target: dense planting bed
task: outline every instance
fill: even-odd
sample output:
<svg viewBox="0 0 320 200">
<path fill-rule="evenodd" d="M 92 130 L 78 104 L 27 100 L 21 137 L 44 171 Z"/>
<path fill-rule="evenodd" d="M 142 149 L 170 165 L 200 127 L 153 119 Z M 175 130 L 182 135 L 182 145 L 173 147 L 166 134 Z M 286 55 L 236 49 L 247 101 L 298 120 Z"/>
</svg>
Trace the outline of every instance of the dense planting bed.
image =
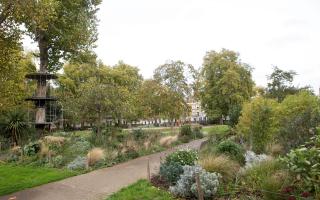
<svg viewBox="0 0 320 200">
<path fill-rule="evenodd" d="M 99 168 L 108 167 L 131 159 L 161 151 L 196 138 L 192 128 L 181 137 L 180 136 L 179 128 L 149 128 L 147 129 L 133 129 L 129 130 L 107 129 L 103 130 L 102 134 L 98 135 L 92 131 L 56 132 L 50 135 L 26 144 L 22 146 L 17 146 L 3 153 L 1 158 L 3 163 L 0 167 L 0 195 L 6 194 L 54 181 L 78 174 L 94 170 Z"/>
</svg>

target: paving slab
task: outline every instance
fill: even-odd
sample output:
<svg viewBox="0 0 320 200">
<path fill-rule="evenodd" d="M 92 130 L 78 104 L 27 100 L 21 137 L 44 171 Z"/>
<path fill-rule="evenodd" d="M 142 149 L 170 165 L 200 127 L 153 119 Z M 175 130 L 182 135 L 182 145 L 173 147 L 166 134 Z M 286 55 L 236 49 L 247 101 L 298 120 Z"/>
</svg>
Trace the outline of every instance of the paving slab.
<svg viewBox="0 0 320 200">
<path fill-rule="evenodd" d="M 156 173 L 159 169 L 161 157 L 162 159 L 169 153 L 179 149 L 199 149 L 201 145 L 206 139 L 199 139 L 201 140 L 196 140 L 189 143 L 183 144 L 176 147 L 160 153 L 157 153 L 135 159 L 110 167 L 97 170 L 84 174 L 69 178 L 59 181 L 50 183 L 21 191 L 8 195 L 0 197 L 0 200 L 7 200 L 12 197 L 14 197 L 18 200 L 101 200 L 127 186 L 137 181 L 138 180 L 147 178 L 147 164 L 149 160 L 151 173 Z"/>
</svg>

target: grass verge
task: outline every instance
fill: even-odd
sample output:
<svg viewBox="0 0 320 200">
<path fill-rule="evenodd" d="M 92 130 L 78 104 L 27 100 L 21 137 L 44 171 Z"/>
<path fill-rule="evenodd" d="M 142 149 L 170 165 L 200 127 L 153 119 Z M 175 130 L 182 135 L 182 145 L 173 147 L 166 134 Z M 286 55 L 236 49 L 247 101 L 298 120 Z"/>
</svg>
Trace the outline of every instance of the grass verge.
<svg viewBox="0 0 320 200">
<path fill-rule="evenodd" d="M 202 129 L 202 130 L 205 134 L 206 135 L 210 135 L 215 134 L 219 135 L 220 134 L 226 134 L 229 130 L 230 132 L 230 126 L 226 125 L 214 125 L 212 126 L 204 126 Z"/>
<path fill-rule="evenodd" d="M 6 164 L 0 164 L 0 196 L 12 193 L 18 191 L 36 186 L 47 183 L 63 179 L 72 176 L 77 175 L 77 173 L 75 172 L 50 168 L 45 168 L 25 166 L 18 166 Z"/>
<path fill-rule="evenodd" d="M 156 200 L 174 200 L 174 199 L 171 194 L 167 192 L 157 188 L 153 186 L 148 182 L 145 180 L 139 180 L 139 181 L 127 187 L 122 189 L 105 200 Z"/>
</svg>

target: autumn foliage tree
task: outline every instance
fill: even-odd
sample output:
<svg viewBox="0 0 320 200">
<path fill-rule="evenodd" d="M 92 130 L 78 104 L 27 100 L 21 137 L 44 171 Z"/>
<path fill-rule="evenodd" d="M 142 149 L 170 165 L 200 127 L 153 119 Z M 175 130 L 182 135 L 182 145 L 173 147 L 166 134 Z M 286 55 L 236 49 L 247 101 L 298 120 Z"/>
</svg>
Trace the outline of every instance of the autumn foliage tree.
<svg viewBox="0 0 320 200">
<path fill-rule="evenodd" d="M 208 52 L 204 58 L 203 66 L 201 71 L 202 81 L 200 91 L 201 102 L 204 109 L 210 118 L 225 118 L 230 113 L 232 108 L 238 108 L 253 95 L 253 88 L 254 84 L 251 73 L 252 68 L 247 64 L 241 62 L 239 56 L 236 52 L 224 49 L 219 52 L 213 51 Z"/>
</svg>

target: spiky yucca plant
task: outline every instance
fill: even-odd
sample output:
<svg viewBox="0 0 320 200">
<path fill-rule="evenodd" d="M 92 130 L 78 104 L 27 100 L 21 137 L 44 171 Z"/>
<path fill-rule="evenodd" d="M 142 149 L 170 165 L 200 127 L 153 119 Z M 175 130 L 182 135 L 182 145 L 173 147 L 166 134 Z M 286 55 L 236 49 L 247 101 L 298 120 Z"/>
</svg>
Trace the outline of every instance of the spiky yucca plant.
<svg viewBox="0 0 320 200">
<path fill-rule="evenodd" d="M 26 119 L 26 115 L 25 112 L 16 110 L 6 113 L 4 119 L 4 129 L 6 133 L 7 137 L 11 138 L 14 145 L 18 145 L 19 139 L 20 141 L 21 136 L 26 130 L 28 127 Z"/>
</svg>

